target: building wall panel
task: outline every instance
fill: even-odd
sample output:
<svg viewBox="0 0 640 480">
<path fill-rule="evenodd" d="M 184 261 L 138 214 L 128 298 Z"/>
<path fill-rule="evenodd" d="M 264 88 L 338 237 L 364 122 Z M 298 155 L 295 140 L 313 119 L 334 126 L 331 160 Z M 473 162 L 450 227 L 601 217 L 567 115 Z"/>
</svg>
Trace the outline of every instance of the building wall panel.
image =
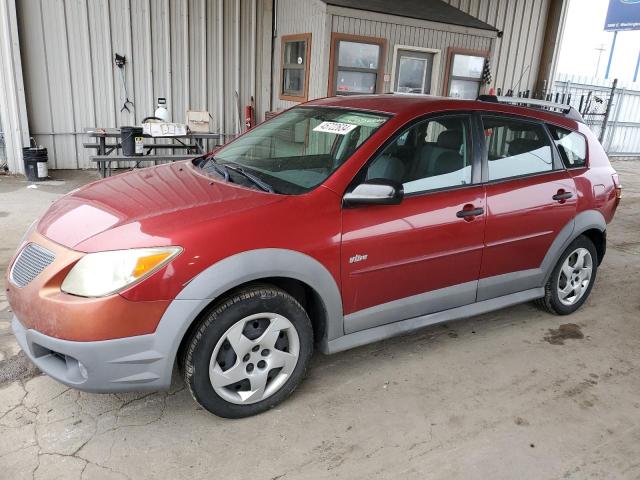
<svg viewBox="0 0 640 480">
<path fill-rule="evenodd" d="M 385 74 L 390 76 L 393 70 L 393 58 L 395 46 L 402 45 L 440 50 L 441 55 L 439 81 L 436 90 L 437 95 L 442 92 L 446 62 L 447 49 L 451 47 L 479 50 L 490 50 L 492 38 L 472 34 L 448 31 L 444 25 L 440 28 L 432 24 L 428 26 L 422 27 L 400 23 L 401 19 L 397 17 L 388 17 L 394 20 L 386 22 L 367 19 L 332 15 L 332 31 L 339 33 L 366 36 L 387 38 L 387 55 L 385 61 Z M 390 91 L 392 87 L 389 81 L 385 81 L 384 92 Z M 328 52 L 325 61 L 329 62 Z"/>
<path fill-rule="evenodd" d="M 22 19 L 22 28 L 19 34 L 21 45 L 28 44 L 30 51 L 29 56 L 31 61 L 27 61 L 27 52 L 22 48 L 23 73 L 26 95 L 26 104 L 29 117 L 29 128 L 31 136 L 35 138 L 37 144 L 47 148 L 50 156 L 55 156 L 53 130 L 47 64 L 43 26 L 42 13 L 40 6 L 40 0 L 24 0 L 16 4 L 18 17 Z"/>
<path fill-rule="evenodd" d="M 539 65 L 544 32 L 550 0 L 443 0 L 447 3 L 495 27 L 504 33 L 502 38 L 496 38 L 494 44 L 492 66 L 493 86 L 501 88 L 505 91 L 513 88 L 516 92 L 534 89 Z"/>
<path fill-rule="evenodd" d="M 91 45 L 89 33 L 88 16 L 88 7 L 86 2 L 82 0 L 72 0 L 65 3 L 66 16 L 69 28 L 67 38 L 69 57 L 69 66 L 72 104 L 70 109 L 73 116 L 73 131 L 77 131 L 77 126 L 95 124 L 95 108 L 93 100 L 76 106 L 72 103 L 77 99 L 93 99 L 93 83 L 91 55 Z M 71 135 L 76 152 L 73 157 L 64 159 L 58 158 L 60 164 L 59 168 L 75 168 L 79 166 L 77 152 L 83 153 L 83 135 Z"/>
<path fill-rule="evenodd" d="M 252 31 L 255 27 L 253 2 L 270 2 L 270 0 L 237 0 L 240 8 L 236 9 L 236 1 L 213 0 L 21 0 L 16 2 L 30 131 L 36 142 L 49 148 L 50 168 L 90 168 L 88 157 L 96 152 L 83 149 L 81 144 L 90 140 L 82 133 L 85 127 L 113 127 L 137 124 L 154 112 L 157 97 L 166 97 L 173 121 L 184 122 L 186 110 L 208 110 L 213 117 L 211 130 L 234 135 L 244 119 L 237 116 L 253 97 L 255 63 Z M 129 98 L 135 105 L 130 113 L 120 111 L 125 99 L 120 73 L 113 62 L 115 52 L 127 57 L 125 84 Z"/>
<path fill-rule="evenodd" d="M 437 93 L 441 92 L 448 47 L 453 47 L 482 50 L 492 50 L 492 41 L 491 37 L 453 31 L 446 25 L 417 21 L 403 22 L 401 17 L 371 15 L 355 10 L 347 10 L 350 14 L 331 14 L 323 3 L 315 0 L 300 2 L 293 0 L 278 0 L 276 5 L 277 11 L 277 35 L 274 51 L 273 68 L 274 90 L 272 94 L 272 103 L 274 111 L 291 107 L 297 103 L 279 100 L 281 73 L 281 38 L 285 35 L 305 33 L 312 33 L 311 67 L 309 91 L 309 99 L 324 97 L 327 93 L 331 43 L 330 38 L 332 32 L 375 37 L 388 39 L 385 73 L 390 77 L 393 69 L 393 57 L 395 45 L 409 45 L 419 47 L 437 49 L 441 51 L 439 82 L 436 86 Z M 484 5 L 481 0 L 470 3 L 466 6 L 476 12 Z M 391 89 L 390 80 L 384 86 L 385 92 Z"/>
<path fill-rule="evenodd" d="M 312 33 L 310 62 L 309 99 L 321 97 L 326 95 L 328 64 L 328 41 L 325 23 L 327 21 L 325 5 L 318 0 L 312 0 L 301 2 L 297 0 L 277 0 L 276 6 L 277 10 L 276 15 L 277 21 L 276 30 L 277 38 L 274 46 L 273 61 L 273 83 L 272 100 L 273 110 L 285 109 L 297 104 L 295 102 L 280 100 L 281 82 L 281 37 L 285 35 Z"/>
</svg>

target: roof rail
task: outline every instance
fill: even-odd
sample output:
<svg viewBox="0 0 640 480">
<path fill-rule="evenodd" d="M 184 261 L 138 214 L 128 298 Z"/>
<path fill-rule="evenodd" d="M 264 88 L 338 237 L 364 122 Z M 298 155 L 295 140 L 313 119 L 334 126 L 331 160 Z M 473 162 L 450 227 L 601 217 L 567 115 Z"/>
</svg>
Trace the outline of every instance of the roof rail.
<svg viewBox="0 0 640 480">
<path fill-rule="evenodd" d="M 584 119 L 576 109 L 570 105 L 551 102 L 537 99 L 521 97 L 486 95 L 481 95 L 477 98 L 480 101 L 509 104 L 542 109 L 562 114 L 568 118 L 579 122 L 584 123 Z"/>
</svg>

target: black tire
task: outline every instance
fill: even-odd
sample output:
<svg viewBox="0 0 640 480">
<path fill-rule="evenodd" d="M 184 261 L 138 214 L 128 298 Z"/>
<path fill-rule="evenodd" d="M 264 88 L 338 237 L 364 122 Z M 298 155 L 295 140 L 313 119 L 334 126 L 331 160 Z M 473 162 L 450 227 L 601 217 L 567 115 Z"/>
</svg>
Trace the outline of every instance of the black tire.
<svg viewBox="0 0 640 480">
<path fill-rule="evenodd" d="M 558 315 L 568 315 L 576 311 L 587 299 L 592 289 L 596 279 L 598 266 L 598 256 L 597 251 L 592 241 L 585 236 L 579 236 L 568 246 L 559 259 L 549 279 L 545 285 L 545 296 L 535 301 L 540 308 L 550 313 Z M 566 305 L 561 302 L 558 292 L 558 286 L 560 279 L 560 274 L 563 264 L 569 255 L 579 248 L 584 248 L 588 250 L 591 255 L 592 261 L 592 269 L 591 278 L 586 290 L 580 299 L 571 305 Z"/>
<path fill-rule="evenodd" d="M 287 398 L 295 389 L 304 377 L 313 351 L 313 332 L 310 320 L 304 309 L 291 295 L 280 289 L 270 285 L 254 285 L 234 292 L 215 306 L 204 318 L 199 326 L 194 331 L 185 348 L 182 370 L 185 382 L 195 401 L 208 411 L 218 416 L 228 418 L 240 418 L 259 414 L 275 406 Z M 269 312 L 281 315 L 291 322 L 297 332 L 299 341 L 299 351 L 297 363 L 292 373 L 283 385 L 272 395 L 256 403 L 246 404 L 237 404 L 226 400 L 216 392 L 209 378 L 209 366 L 215 347 L 228 330 L 239 321 L 248 316 L 265 312 Z"/>
</svg>

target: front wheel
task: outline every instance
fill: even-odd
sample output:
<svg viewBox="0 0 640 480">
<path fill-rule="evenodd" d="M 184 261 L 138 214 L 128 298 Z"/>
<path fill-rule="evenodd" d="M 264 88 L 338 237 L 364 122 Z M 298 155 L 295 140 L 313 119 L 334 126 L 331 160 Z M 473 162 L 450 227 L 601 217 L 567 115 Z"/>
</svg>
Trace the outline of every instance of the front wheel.
<svg viewBox="0 0 640 480">
<path fill-rule="evenodd" d="M 583 235 L 573 241 L 561 256 L 552 273 L 550 278 L 545 286 L 545 296 L 538 301 L 538 305 L 549 312 L 560 315 L 570 314 L 577 310 L 587 299 L 595 282 L 598 263 L 597 252 L 592 241 Z"/>
<path fill-rule="evenodd" d="M 207 410 L 221 417 L 238 418 L 254 415 L 273 407 L 288 397 L 302 380 L 313 350 L 313 334 L 310 320 L 302 306 L 290 294 L 271 286 L 253 286 L 239 291 L 219 304 L 205 319 L 190 339 L 184 358 L 183 373 L 185 381 L 196 401 Z"/>
</svg>

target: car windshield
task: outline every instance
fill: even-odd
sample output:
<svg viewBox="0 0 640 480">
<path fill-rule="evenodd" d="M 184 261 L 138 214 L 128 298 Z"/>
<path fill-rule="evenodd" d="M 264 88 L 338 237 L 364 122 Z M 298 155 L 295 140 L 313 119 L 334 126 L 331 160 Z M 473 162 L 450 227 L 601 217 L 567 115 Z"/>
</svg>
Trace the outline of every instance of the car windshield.
<svg viewBox="0 0 640 480">
<path fill-rule="evenodd" d="M 230 181 L 246 184 L 251 181 L 255 187 L 284 194 L 299 194 L 309 191 L 322 183 L 338 168 L 387 120 L 389 116 L 334 108 L 296 107 L 255 128 L 215 153 L 215 157 L 202 159 L 196 165 L 212 173 L 216 173 Z"/>
</svg>

